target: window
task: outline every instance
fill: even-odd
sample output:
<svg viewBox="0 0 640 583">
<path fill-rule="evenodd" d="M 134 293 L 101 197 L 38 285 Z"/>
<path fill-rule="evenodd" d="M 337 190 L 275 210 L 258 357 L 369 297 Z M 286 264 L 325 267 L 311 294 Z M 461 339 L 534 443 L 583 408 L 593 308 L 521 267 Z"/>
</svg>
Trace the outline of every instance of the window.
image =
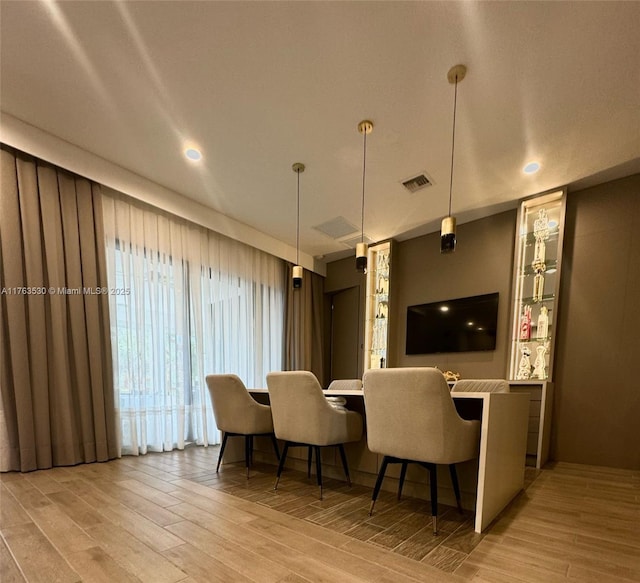
<svg viewBox="0 0 640 583">
<path fill-rule="evenodd" d="M 213 417 L 205 377 L 212 373 L 236 373 L 249 386 L 264 386 L 266 373 L 282 369 L 285 281 L 283 261 L 267 254 L 175 218 L 138 207 L 121 198 L 108 196 L 103 199 L 109 282 L 111 287 L 109 296 L 116 404 L 122 432 L 121 453 L 134 454 L 182 448 L 188 442 L 203 444 L 218 443 L 219 436 Z"/>
</svg>

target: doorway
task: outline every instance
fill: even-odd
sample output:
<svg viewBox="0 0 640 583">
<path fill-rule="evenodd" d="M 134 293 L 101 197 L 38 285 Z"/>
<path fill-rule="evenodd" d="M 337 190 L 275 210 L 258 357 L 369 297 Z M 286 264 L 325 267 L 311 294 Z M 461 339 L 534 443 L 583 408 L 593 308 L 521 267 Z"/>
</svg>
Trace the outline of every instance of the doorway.
<svg viewBox="0 0 640 583">
<path fill-rule="evenodd" d="M 360 300 L 360 289 L 358 285 L 332 294 L 330 298 L 331 302 L 330 361 L 330 380 L 360 378 L 360 317 L 361 313 Z"/>
</svg>

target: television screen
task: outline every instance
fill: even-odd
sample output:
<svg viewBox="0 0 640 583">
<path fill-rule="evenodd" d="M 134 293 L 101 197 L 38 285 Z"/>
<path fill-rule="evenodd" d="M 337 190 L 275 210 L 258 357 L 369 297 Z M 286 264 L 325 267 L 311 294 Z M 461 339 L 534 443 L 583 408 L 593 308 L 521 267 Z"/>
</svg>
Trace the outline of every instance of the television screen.
<svg viewBox="0 0 640 583">
<path fill-rule="evenodd" d="M 406 354 L 422 354 L 495 350 L 496 346 L 498 303 L 499 293 L 495 293 L 418 305 L 407 307 Z"/>
</svg>

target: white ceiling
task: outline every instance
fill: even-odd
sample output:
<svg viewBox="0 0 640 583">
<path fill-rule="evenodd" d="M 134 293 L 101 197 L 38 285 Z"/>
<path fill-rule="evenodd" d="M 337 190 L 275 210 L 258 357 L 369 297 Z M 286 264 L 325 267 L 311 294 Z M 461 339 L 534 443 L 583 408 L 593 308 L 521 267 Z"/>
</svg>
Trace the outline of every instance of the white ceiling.
<svg viewBox="0 0 640 583">
<path fill-rule="evenodd" d="M 458 91 L 453 211 L 463 221 L 513 204 L 514 200 L 562 185 L 576 183 L 596 174 L 609 177 L 640 171 L 640 2 L 223 2 L 205 1 L 77 2 L 1 1 L 1 111 L 292 245 L 296 245 L 296 177 L 290 166 L 299 160 L 308 166 L 301 178 L 301 250 L 316 257 L 345 250 L 345 245 L 311 228 L 340 216 L 360 229 L 362 182 L 362 137 L 355 126 L 363 119 L 371 119 L 376 127 L 367 142 L 365 233 L 372 239 L 401 238 L 436 230 L 447 210 L 454 92 L 446 77 L 449 67 L 463 62 L 469 70 Z M 425 170 L 435 185 L 413 195 L 404 190 L 400 182 Z M 200 146 L 205 158 L 198 167 L 186 161 L 180 152 L 188 141 Z M 532 158 L 541 161 L 542 170 L 533 177 L 522 174 L 522 166 Z"/>
</svg>

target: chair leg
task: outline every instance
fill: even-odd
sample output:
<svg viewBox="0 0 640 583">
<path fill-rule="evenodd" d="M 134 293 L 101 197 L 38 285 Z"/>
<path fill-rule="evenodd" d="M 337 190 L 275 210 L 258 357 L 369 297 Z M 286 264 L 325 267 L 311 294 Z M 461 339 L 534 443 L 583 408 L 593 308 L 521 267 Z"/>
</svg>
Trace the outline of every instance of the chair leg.
<svg viewBox="0 0 640 583">
<path fill-rule="evenodd" d="M 219 468 L 222 460 L 228 437 L 227 433 L 223 432 L 223 438 L 222 443 L 220 449 L 217 465 L 216 469 L 216 473 L 220 472 L 219 471 Z"/>
<path fill-rule="evenodd" d="M 351 482 L 348 465 L 346 455 L 343 444 L 339 444 L 338 446 L 342 462 L 343 467 L 349 487 L 351 487 Z"/>
<path fill-rule="evenodd" d="M 369 512 L 369 516 L 371 516 L 373 512 L 373 509 L 381 487 L 389 460 L 388 456 L 384 456 L 381 466 L 374 488 L 372 495 L 372 499 Z"/>
<path fill-rule="evenodd" d="M 312 454 L 313 450 L 313 446 L 309 445 L 308 447 L 307 468 L 307 477 L 310 478 L 311 476 Z"/>
<path fill-rule="evenodd" d="M 323 487 L 321 467 L 321 453 L 320 446 L 314 446 L 316 459 L 316 463 L 317 481 L 320 491 L 320 500 L 324 499 L 323 498 Z"/>
<path fill-rule="evenodd" d="M 248 480 L 251 462 L 252 448 L 252 437 L 249 435 L 245 435 L 245 454 L 246 476 Z"/>
<path fill-rule="evenodd" d="M 276 481 L 274 486 L 274 490 L 278 490 L 277 489 L 281 474 L 283 470 L 289 446 L 289 441 L 285 441 L 284 448 L 280 460 L 278 467 Z"/>
<path fill-rule="evenodd" d="M 275 434 L 271 434 L 271 439 L 277 459 L 280 460 L 280 454 L 278 445 L 277 440 L 275 436 Z"/>
<path fill-rule="evenodd" d="M 459 485 L 456 468 L 455 464 L 450 464 L 449 467 L 452 482 L 456 499 L 458 509 L 461 514 L 463 511 L 461 504 L 461 498 Z"/>
<path fill-rule="evenodd" d="M 405 481 L 408 464 L 408 462 L 404 461 L 403 461 L 401 465 L 401 471 L 399 481 L 398 492 L 397 499 L 400 500 L 401 498 L 403 487 Z"/>
<path fill-rule="evenodd" d="M 429 464 L 428 467 L 430 475 L 430 484 L 431 506 L 432 513 L 433 533 L 434 536 L 437 535 L 437 466 L 434 464 Z"/>
</svg>

